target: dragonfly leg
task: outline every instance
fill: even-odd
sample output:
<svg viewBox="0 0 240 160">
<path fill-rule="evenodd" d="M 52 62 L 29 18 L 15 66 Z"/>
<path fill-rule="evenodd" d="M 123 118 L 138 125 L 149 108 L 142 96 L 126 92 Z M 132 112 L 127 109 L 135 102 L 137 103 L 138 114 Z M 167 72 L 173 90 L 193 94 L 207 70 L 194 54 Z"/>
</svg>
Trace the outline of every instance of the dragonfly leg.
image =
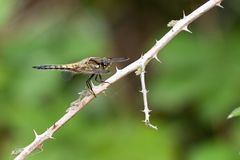
<svg viewBox="0 0 240 160">
<path fill-rule="evenodd" d="M 95 79 L 96 82 L 100 83 L 104 83 L 106 81 L 102 80 L 102 78 L 101 74 L 96 74 Z"/>
<path fill-rule="evenodd" d="M 110 83 L 102 79 L 102 77 L 99 73 L 99 76 L 100 82 L 105 83 L 111 84 Z"/>
<path fill-rule="evenodd" d="M 93 78 L 95 74 L 93 74 L 87 79 L 86 84 L 87 86 L 95 97 L 96 97 L 96 96 L 93 90 L 92 91 L 92 86 L 90 82 L 92 78 Z"/>
<path fill-rule="evenodd" d="M 96 82 L 101 83 L 110 83 L 105 81 L 102 79 L 102 78 L 101 74 L 96 74 L 95 79 Z M 98 80 L 98 78 L 99 78 L 99 79 Z"/>
<path fill-rule="evenodd" d="M 98 80 L 98 78 L 99 74 L 96 74 L 95 77 L 95 81 L 99 83 L 100 83 L 102 82 Z"/>
</svg>

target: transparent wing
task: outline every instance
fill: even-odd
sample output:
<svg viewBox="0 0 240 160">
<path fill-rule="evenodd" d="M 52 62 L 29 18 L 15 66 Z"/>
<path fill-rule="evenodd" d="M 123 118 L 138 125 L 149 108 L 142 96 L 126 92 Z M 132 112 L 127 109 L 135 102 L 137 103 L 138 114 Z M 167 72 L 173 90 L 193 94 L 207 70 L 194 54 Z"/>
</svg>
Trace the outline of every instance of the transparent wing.
<svg viewBox="0 0 240 160">
<path fill-rule="evenodd" d="M 97 74 L 107 74 L 111 72 L 108 70 L 98 69 L 100 70 L 95 70 L 93 71 Z"/>
<path fill-rule="evenodd" d="M 109 58 L 111 62 L 123 62 L 129 60 L 129 58 L 126 58 L 120 57 L 118 58 Z"/>
<path fill-rule="evenodd" d="M 75 74 L 71 72 L 61 72 L 61 77 L 64 81 L 68 81 L 72 80 Z"/>
</svg>

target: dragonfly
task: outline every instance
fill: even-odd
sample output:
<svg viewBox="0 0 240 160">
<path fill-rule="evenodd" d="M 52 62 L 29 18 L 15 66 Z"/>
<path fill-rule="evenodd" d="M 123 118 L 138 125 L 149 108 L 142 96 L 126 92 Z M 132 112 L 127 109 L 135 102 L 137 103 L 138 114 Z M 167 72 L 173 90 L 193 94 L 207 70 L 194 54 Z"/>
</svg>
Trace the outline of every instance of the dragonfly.
<svg viewBox="0 0 240 160">
<path fill-rule="evenodd" d="M 95 81 L 99 83 L 109 83 L 102 79 L 102 75 L 110 73 L 109 67 L 113 64 L 111 63 L 119 62 L 123 62 L 129 60 L 129 58 L 117 58 L 97 57 L 88 57 L 90 58 L 86 58 L 80 61 L 75 63 L 65 64 L 56 64 L 39 65 L 33 66 L 34 69 L 47 70 L 57 70 L 61 71 L 70 72 L 74 74 L 90 74 L 90 76 L 86 81 L 86 85 L 89 90 L 90 88 L 91 93 L 96 97 L 96 96 L 92 88 L 91 82 L 92 78 L 96 77 L 95 78 Z"/>
</svg>

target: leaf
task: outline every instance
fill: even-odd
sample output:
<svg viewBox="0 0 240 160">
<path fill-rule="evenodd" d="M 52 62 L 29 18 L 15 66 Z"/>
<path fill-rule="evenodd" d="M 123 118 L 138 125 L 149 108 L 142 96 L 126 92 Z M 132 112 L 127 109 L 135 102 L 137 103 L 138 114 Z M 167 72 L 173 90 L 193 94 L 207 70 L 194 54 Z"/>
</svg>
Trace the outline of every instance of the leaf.
<svg viewBox="0 0 240 160">
<path fill-rule="evenodd" d="M 240 116 L 240 107 L 239 107 L 235 109 L 234 109 L 228 117 L 228 119 L 235 117 Z"/>
</svg>

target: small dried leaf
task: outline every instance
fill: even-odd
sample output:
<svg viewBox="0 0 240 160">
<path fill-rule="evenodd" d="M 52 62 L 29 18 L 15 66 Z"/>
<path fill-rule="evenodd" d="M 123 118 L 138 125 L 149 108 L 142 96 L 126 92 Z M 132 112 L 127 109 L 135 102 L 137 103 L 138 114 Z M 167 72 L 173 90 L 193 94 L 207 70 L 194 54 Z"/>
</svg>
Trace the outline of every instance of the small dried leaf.
<svg viewBox="0 0 240 160">
<path fill-rule="evenodd" d="M 19 155 L 24 149 L 25 148 L 18 148 L 14 149 L 11 153 L 11 155 L 15 157 Z"/>
<path fill-rule="evenodd" d="M 143 71 L 143 70 L 140 66 L 135 72 L 135 73 L 137 76 L 141 74 Z"/>
<path fill-rule="evenodd" d="M 179 21 L 177 20 L 171 20 L 167 25 L 167 27 L 172 27 Z"/>
</svg>

